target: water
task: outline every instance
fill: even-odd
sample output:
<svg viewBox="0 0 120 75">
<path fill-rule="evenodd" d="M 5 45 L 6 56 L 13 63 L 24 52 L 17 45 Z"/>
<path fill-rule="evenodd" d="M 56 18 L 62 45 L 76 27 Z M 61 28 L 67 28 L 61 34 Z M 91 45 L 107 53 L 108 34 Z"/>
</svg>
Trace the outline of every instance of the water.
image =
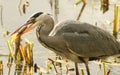
<svg viewBox="0 0 120 75">
<path fill-rule="evenodd" d="M 4 28 L 0 27 L 0 54 L 3 54 L 8 55 L 9 52 L 7 46 L 6 42 L 10 37 L 11 36 L 4 37 L 2 36 L 2 32 L 7 31 L 7 30 L 11 32 L 12 32 L 26 22 L 29 17 L 33 14 L 40 11 L 50 13 L 52 13 L 48 0 L 30 0 L 30 5 L 27 9 L 27 12 L 21 16 L 20 15 L 17 8 L 18 2 L 17 0 L 1 0 L 1 3 L 3 7 L 3 18 Z M 103 14 L 100 10 L 100 1 L 96 0 L 95 1 L 94 10 L 92 7 L 91 0 L 87 0 L 87 4 L 88 3 L 82 15 L 80 21 L 82 22 L 86 22 L 95 25 L 97 22 L 97 26 L 102 28 L 112 33 L 112 24 L 108 24 L 108 22 L 112 22 L 113 20 L 113 15 L 114 17 L 113 10 L 114 10 L 113 7 L 115 6 L 111 5 L 110 4 L 110 8 L 108 12 L 103 15 Z M 41 46 L 37 40 L 35 33 L 35 29 L 31 31 L 23 36 L 21 37 L 25 39 L 26 38 L 30 40 L 30 41 L 34 43 L 33 56 L 34 54 L 34 63 L 36 63 L 40 66 L 46 67 L 45 66 L 45 65 L 48 59 L 48 57 L 55 58 L 55 54 L 50 51 L 42 46 Z M 78 0 L 60 0 L 59 9 L 60 11 L 58 17 L 59 21 L 67 19 L 76 19 L 82 5 L 75 6 L 75 2 Z M 103 75 L 103 73 L 99 67 L 99 65 L 93 62 L 90 62 L 90 66 L 91 72 L 92 75 Z M 117 65 L 112 66 L 107 66 L 108 69 L 111 69 L 111 71 L 110 75 L 119 75 L 120 73 L 120 67 L 119 65 Z M 7 63 L 8 57 L 6 57 L 0 56 L 0 60 L 2 60 L 4 64 L 4 75 L 7 75 L 8 73 Z M 11 75 L 13 75 L 15 71 L 15 65 L 13 64 L 12 68 Z M 54 68 L 50 74 L 47 75 L 55 75 L 55 71 Z M 79 64 L 80 68 L 85 68 L 84 65 L 85 64 Z M 70 67 L 74 67 L 74 66 L 72 62 L 70 62 Z M 38 75 L 38 73 L 34 73 L 34 75 Z M 71 73 L 74 74 L 74 72 Z M 44 75 L 46 75 L 45 73 Z"/>
</svg>

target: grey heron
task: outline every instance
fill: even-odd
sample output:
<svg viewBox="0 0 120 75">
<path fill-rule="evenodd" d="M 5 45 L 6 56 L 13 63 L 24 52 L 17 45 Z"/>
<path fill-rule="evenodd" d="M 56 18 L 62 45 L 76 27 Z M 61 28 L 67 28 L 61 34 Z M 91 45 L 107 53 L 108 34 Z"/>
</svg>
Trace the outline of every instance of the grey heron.
<svg viewBox="0 0 120 75">
<path fill-rule="evenodd" d="M 41 12 L 38 12 L 29 19 L 26 24 L 25 24 L 18 29 L 12 34 L 15 34 L 20 35 L 20 36 L 25 33 L 36 27 L 37 27 L 36 32 L 37 38 L 42 45 L 47 48 L 53 51 L 57 54 L 61 56 L 71 60 L 77 63 L 84 63 L 86 66 L 87 74 L 90 75 L 90 73 L 88 65 L 88 61 L 89 61 L 106 58 L 110 56 L 112 56 L 120 54 L 120 44 L 111 34 L 106 31 L 102 29 L 87 23 L 82 23 L 78 21 L 69 20 L 58 23 L 56 27 L 54 26 L 54 22 L 53 18 L 49 14 Z M 77 73 L 76 73 L 77 75 L 79 74 Z"/>
</svg>

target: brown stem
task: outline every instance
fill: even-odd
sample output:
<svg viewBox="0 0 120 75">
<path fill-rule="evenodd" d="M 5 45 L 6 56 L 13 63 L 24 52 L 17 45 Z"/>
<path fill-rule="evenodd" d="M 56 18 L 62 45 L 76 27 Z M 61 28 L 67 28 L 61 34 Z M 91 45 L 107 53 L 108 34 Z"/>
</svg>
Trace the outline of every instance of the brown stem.
<svg viewBox="0 0 120 75">
<path fill-rule="evenodd" d="M 75 62 L 75 63 L 76 75 L 79 75 L 78 65 L 79 64 Z"/>
<path fill-rule="evenodd" d="M 77 18 L 77 20 L 79 20 L 85 7 L 86 5 L 86 0 L 82 0 L 83 4 L 83 5 Z"/>
</svg>

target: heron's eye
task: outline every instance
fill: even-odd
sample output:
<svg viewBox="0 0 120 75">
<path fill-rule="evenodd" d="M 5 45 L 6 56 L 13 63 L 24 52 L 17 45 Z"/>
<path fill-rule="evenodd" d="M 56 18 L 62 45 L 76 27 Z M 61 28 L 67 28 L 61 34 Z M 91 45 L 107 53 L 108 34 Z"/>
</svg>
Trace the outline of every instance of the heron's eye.
<svg viewBox="0 0 120 75">
<path fill-rule="evenodd" d="M 30 23 L 32 22 L 35 22 L 35 18 L 30 18 L 30 20 L 26 21 Z"/>
<path fill-rule="evenodd" d="M 53 15 L 48 13 L 47 13 L 47 15 Z"/>
</svg>

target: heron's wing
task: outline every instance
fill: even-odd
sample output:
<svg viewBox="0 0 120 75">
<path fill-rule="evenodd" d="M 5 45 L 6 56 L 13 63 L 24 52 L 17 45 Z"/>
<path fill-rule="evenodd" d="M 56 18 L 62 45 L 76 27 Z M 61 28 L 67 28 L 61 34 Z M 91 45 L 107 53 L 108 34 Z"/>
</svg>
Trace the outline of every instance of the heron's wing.
<svg viewBox="0 0 120 75">
<path fill-rule="evenodd" d="M 67 25 L 58 31 L 57 34 L 62 32 L 62 35 L 66 43 L 69 50 L 73 53 L 80 56 L 85 57 L 99 57 L 112 55 L 118 53 L 118 49 L 120 49 L 118 46 L 118 44 L 114 37 L 112 36 L 107 32 L 101 29 L 91 25 L 84 23 L 82 24 L 71 25 L 67 26 Z"/>
</svg>

